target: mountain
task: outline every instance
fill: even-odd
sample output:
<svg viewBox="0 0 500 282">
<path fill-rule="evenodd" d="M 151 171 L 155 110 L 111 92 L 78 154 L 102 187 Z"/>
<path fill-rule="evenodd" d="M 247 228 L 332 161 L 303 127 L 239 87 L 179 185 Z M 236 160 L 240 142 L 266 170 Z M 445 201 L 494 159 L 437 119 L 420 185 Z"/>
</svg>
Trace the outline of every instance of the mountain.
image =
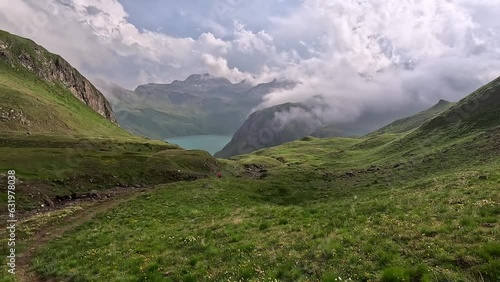
<svg viewBox="0 0 500 282">
<path fill-rule="evenodd" d="M 420 128 L 424 131 L 435 130 L 439 128 L 446 128 L 456 126 L 461 132 L 487 128 L 498 125 L 500 118 L 500 77 L 480 88 L 445 111 L 435 118 L 425 124 Z"/>
<path fill-rule="evenodd" d="M 49 86 L 57 87 L 62 86 L 69 91 L 72 95 L 98 113 L 109 120 L 115 122 L 110 105 L 103 95 L 84 77 L 66 61 L 59 56 L 49 52 L 44 48 L 27 39 L 16 36 L 4 31 L 0 31 L 0 59 L 2 63 L 2 68 L 10 67 L 20 72 L 28 72 L 47 82 Z"/>
<path fill-rule="evenodd" d="M 409 117 L 398 118 L 402 116 L 407 115 L 407 113 L 396 110 L 392 113 L 385 113 L 382 115 L 379 113 L 365 113 L 353 122 L 328 124 L 314 131 L 311 135 L 318 138 L 341 137 L 358 137 L 367 134 L 379 134 L 384 132 L 389 133 L 402 133 L 416 128 L 453 105 L 453 103 L 442 100 L 434 106 L 426 110 Z M 381 128 L 380 127 L 384 124 L 389 124 Z M 373 131 L 376 127 L 381 129 Z M 396 119 L 396 121 L 390 122 Z"/>
<path fill-rule="evenodd" d="M 237 83 L 232 83 L 225 78 L 217 77 L 207 74 L 194 74 L 182 81 L 176 80 L 169 84 L 152 84 L 140 85 L 133 91 L 125 90 L 118 87 L 106 87 L 105 92 L 113 104 L 118 121 L 121 126 L 133 133 L 157 139 L 164 139 L 176 136 L 215 134 L 227 135 L 232 134 L 240 127 L 252 109 L 261 103 L 263 96 L 277 89 L 290 88 L 295 86 L 295 82 L 282 79 L 276 79 L 270 82 L 253 86 L 245 81 Z"/>
<path fill-rule="evenodd" d="M 132 135 L 117 125 L 109 102 L 89 81 L 60 56 L 53 54 L 30 40 L 0 31 L 0 171 L 15 170 L 19 181 L 16 192 L 17 208 L 21 210 L 37 210 L 46 206 L 53 207 L 82 198 L 86 199 L 91 191 L 95 197 L 103 191 L 117 187 L 142 187 L 181 180 L 190 180 L 205 177 L 217 169 L 218 164 L 208 153 L 201 151 L 186 151 L 165 142 L 149 140 Z M 5 173 L 0 173 L 0 180 L 6 182 Z"/>
<path fill-rule="evenodd" d="M 299 106 L 303 111 L 309 111 L 304 105 L 294 104 L 285 104 L 266 109 L 262 112 L 254 113 L 237 132 L 230 143 L 222 150 L 215 155 L 216 157 L 227 158 L 237 155 L 249 153 L 262 148 L 276 146 L 281 144 L 299 139 L 307 135 L 319 138 L 342 137 L 355 137 L 363 134 L 370 125 L 364 120 L 377 120 L 377 116 L 367 116 L 359 120 L 347 123 L 331 124 L 321 127 L 319 123 L 314 123 L 296 120 L 288 125 L 275 128 L 271 131 L 273 138 L 261 137 L 260 132 L 267 132 L 265 129 L 270 127 L 274 120 L 274 114 L 284 111 L 289 111 L 289 107 L 295 107 Z M 395 121 L 388 125 L 370 134 L 395 133 L 403 133 L 417 128 L 449 108 L 455 104 L 441 99 L 436 105 L 415 115 Z"/>
<path fill-rule="evenodd" d="M 85 223 L 62 236 L 44 229 L 40 233 L 54 239 L 41 250 L 31 264 L 37 275 L 47 280 L 63 281 L 72 280 L 93 281 L 98 274 L 101 281 L 120 281 L 115 277 L 126 277 L 130 280 L 215 281 L 235 280 L 250 281 L 272 280 L 287 281 L 500 281 L 500 123 L 499 84 L 496 80 L 415 129 L 406 132 L 373 134 L 356 138 L 306 138 L 225 160 L 222 179 L 215 178 L 164 186 L 95 217 L 91 224 Z M 284 105 L 284 109 L 304 110 L 300 105 Z M 95 261 L 109 261 L 113 265 L 104 267 Z M 70 216 L 65 222 L 74 220 Z"/>
<path fill-rule="evenodd" d="M 287 103 L 271 107 L 252 113 L 237 132 L 234 135 L 231 141 L 220 151 L 215 154 L 215 157 L 222 158 L 228 158 L 237 155 L 246 154 L 263 148 L 275 146 L 288 142 L 299 139 L 311 133 L 316 127 L 307 120 L 299 118 L 286 118 L 291 111 L 309 112 L 309 110 L 305 105 L 297 103 Z M 285 118 L 279 118 L 283 113 Z"/>
<path fill-rule="evenodd" d="M 101 93 L 83 76 L 60 56 L 53 54 L 30 40 L 13 35 L 4 31 L 0 31 L 0 131 L 19 131 L 37 133 L 84 135 L 104 135 L 109 134 L 130 135 L 118 127 L 109 103 Z"/>
<path fill-rule="evenodd" d="M 437 104 L 427 110 L 421 112 L 412 116 L 397 120 L 390 124 L 380 129 L 372 133 L 374 134 L 389 133 L 401 133 L 410 131 L 419 127 L 428 121 L 434 118 L 454 105 L 455 103 L 443 100 L 440 100 Z"/>
</svg>

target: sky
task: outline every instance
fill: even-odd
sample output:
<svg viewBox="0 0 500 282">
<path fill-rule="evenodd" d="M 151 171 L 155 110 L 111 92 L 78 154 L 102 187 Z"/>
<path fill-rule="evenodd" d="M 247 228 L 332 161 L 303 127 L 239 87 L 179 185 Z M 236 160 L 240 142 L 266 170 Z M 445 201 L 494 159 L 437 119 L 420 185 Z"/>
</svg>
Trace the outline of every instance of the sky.
<svg viewBox="0 0 500 282">
<path fill-rule="evenodd" d="M 143 0 L 0 0 L 0 28 L 34 40 L 50 51 L 61 55 L 92 81 L 103 80 L 130 89 L 145 83 L 168 83 L 176 79 L 181 80 L 194 73 L 207 73 L 228 78 L 235 83 L 244 79 L 254 83 L 264 82 L 283 77 L 301 82 L 295 89 L 268 94 L 258 109 L 286 102 L 298 102 L 321 103 L 315 110 L 325 122 L 348 121 L 356 119 L 368 113 L 404 111 L 410 112 L 431 106 L 441 99 L 457 101 L 475 89 L 500 75 L 500 0 L 257 0 L 253 1 L 233 0 Z"/>
</svg>

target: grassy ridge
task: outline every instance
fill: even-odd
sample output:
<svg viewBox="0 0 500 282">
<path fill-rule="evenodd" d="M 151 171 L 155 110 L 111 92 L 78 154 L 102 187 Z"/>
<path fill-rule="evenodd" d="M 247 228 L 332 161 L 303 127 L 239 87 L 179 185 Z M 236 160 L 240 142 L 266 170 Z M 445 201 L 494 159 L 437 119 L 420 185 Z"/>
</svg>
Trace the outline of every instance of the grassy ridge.
<svg viewBox="0 0 500 282">
<path fill-rule="evenodd" d="M 454 103 L 443 100 L 442 99 L 439 103 L 427 110 L 419 113 L 410 117 L 404 118 L 396 121 L 374 132 L 374 134 L 383 133 L 403 133 L 415 129 L 419 127 L 428 121 L 434 118 L 440 114 L 454 105 Z"/>
<path fill-rule="evenodd" d="M 0 172 L 15 169 L 18 177 L 22 182 L 18 186 L 20 192 L 18 196 L 18 208 L 22 210 L 38 209 L 44 203 L 43 196 L 53 197 L 106 189 L 115 187 L 142 186 L 147 186 L 179 180 L 188 180 L 212 174 L 219 164 L 207 153 L 202 151 L 186 151 L 180 149 L 176 146 L 160 142 L 131 140 L 68 138 L 37 136 L 32 136 L 28 138 L 24 137 L 0 139 Z M 2 193 L 0 198 L 3 202 L 6 198 L 6 194 Z"/>
</svg>

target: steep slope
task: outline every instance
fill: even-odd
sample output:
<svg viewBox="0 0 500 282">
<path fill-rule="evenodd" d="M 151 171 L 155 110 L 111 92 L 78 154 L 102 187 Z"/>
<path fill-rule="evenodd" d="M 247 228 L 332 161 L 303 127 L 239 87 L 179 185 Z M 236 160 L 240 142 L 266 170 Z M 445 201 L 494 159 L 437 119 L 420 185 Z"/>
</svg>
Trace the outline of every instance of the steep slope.
<svg viewBox="0 0 500 282">
<path fill-rule="evenodd" d="M 294 87 L 296 83 L 285 80 L 274 80 L 268 83 L 260 84 L 254 87 L 245 81 L 238 83 L 232 83 L 227 79 L 206 74 L 193 74 L 183 81 L 174 81 L 169 84 L 154 84 L 140 85 L 133 91 L 124 90 L 116 87 L 109 87 L 105 92 L 113 104 L 118 121 L 121 126 L 133 133 L 157 139 L 165 139 L 170 137 L 179 136 L 214 134 L 219 134 L 223 135 L 232 134 L 241 126 L 249 112 L 260 103 L 263 96 L 274 90 L 289 87 Z"/>
<path fill-rule="evenodd" d="M 234 135 L 231 141 L 220 151 L 215 154 L 216 157 L 223 158 L 228 158 L 237 155 L 250 153 L 259 149 L 278 145 L 301 138 L 311 133 L 316 128 L 310 125 L 309 120 L 303 120 L 299 118 L 290 120 L 280 120 L 279 115 L 284 112 L 289 112 L 293 109 L 298 109 L 308 111 L 307 107 L 301 104 L 293 103 L 285 103 L 252 113 L 238 131 Z"/>
<path fill-rule="evenodd" d="M 440 115 L 426 123 L 421 128 L 422 131 L 427 131 L 454 126 L 461 131 L 474 130 L 487 128 L 498 125 L 500 120 L 500 76 L 498 78 L 477 90 L 470 95 L 466 97 Z"/>
<path fill-rule="evenodd" d="M 0 60 L 4 67 L 8 66 L 19 71 L 27 71 L 52 85 L 60 85 L 69 90 L 72 95 L 101 115 L 113 122 L 116 122 L 112 114 L 111 106 L 101 93 L 84 77 L 66 61 L 59 56 L 51 53 L 42 47 L 27 39 L 16 36 L 4 31 L 0 31 Z"/>
<path fill-rule="evenodd" d="M 421 112 L 412 116 L 401 119 L 394 122 L 372 133 L 374 134 L 389 133 L 401 133 L 409 131 L 418 128 L 426 122 L 434 118 L 440 114 L 454 105 L 454 103 L 443 100 L 440 100 L 437 104 L 427 110 Z"/>
</svg>

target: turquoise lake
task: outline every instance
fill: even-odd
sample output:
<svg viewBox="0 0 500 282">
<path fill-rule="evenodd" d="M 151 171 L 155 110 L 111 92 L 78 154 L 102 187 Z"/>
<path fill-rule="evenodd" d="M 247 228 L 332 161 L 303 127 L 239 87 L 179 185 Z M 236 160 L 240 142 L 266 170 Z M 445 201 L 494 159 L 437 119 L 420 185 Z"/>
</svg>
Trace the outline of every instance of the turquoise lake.
<svg viewBox="0 0 500 282">
<path fill-rule="evenodd" d="M 220 151 L 224 146 L 230 142 L 232 136 L 220 135 L 199 135 L 195 136 L 186 136 L 170 138 L 165 141 L 171 143 L 176 144 L 186 149 L 198 149 L 207 151 L 213 155 L 218 151 Z"/>
</svg>

